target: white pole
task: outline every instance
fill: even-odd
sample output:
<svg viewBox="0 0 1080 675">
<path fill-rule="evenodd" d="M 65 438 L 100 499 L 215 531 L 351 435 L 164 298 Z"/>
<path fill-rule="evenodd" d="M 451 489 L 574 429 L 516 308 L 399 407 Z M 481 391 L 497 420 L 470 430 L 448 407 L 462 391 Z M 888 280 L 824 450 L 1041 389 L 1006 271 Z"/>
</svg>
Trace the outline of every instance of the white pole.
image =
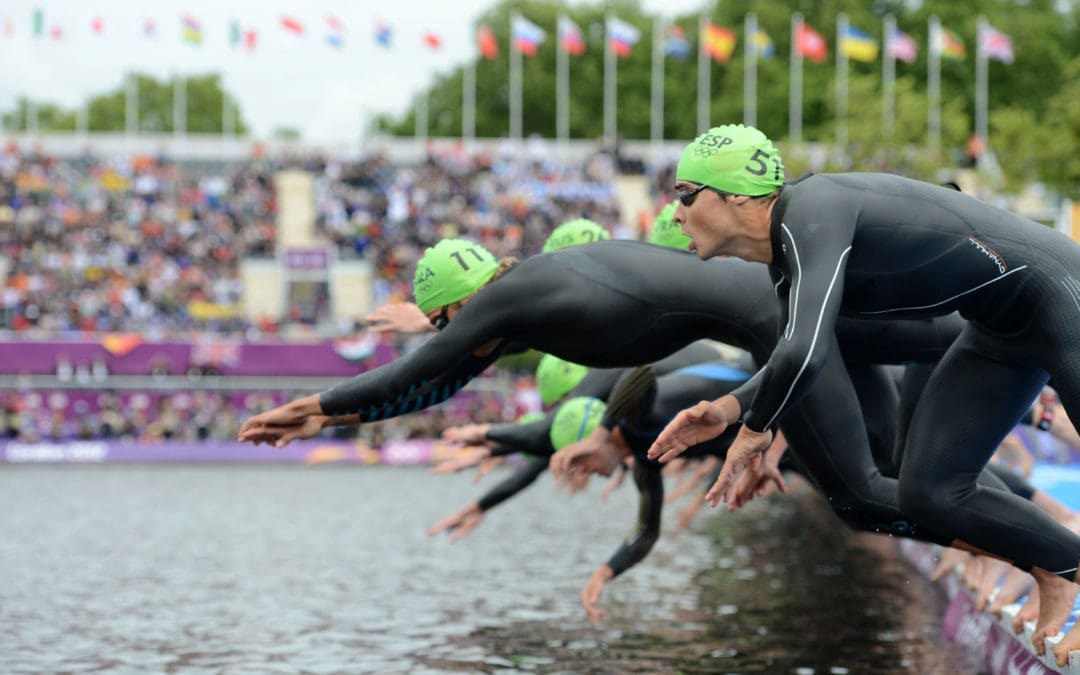
<svg viewBox="0 0 1080 675">
<path fill-rule="evenodd" d="M 129 143 L 138 130 L 138 97 L 137 82 L 135 74 L 129 72 L 127 76 L 127 82 L 125 100 L 125 135 L 127 136 Z"/>
<path fill-rule="evenodd" d="M 942 38 L 940 20 L 935 16 L 930 16 L 929 21 L 928 80 L 928 116 L 927 139 L 928 145 L 932 148 L 939 147 L 941 138 L 940 117 L 941 98 L 940 87 L 940 62 Z"/>
<path fill-rule="evenodd" d="M 988 61 L 986 53 L 983 47 L 983 41 L 982 37 L 986 29 L 987 22 L 984 16 L 980 15 L 977 19 L 976 44 L 976 83 L 975 100 L 976 104 L 975 119 L 975 132 L 985 147 L 989 147 L 988 128 Z"/>
<path fill-rule="evenodd" d="M 476 71 L 477 59 L 471 57 L 463 72 L 463 99 L 462 122 L 462 135 L 467 147 L 471 147 L 475 139 L 476 115 Z"/>
<path fill-rule="evenodd" d="M 888 139 L 893 137 L 895 122 L 895 69 L 894 38 L 896 31 L 896 21 L 894 15 L 888 14 L 884 17 L 883 28 L 883 45 L 884 49 L 883 60 L 883 113 L 882 124 L 883 136 Z"/>
<path fill-rule="evenodd" d="M 610 26 L 612 15 L 608 13 L 605 20 L 604 61 L 604 136 L 606 145 L 613 149 L 616 143 L 617 125 L 616 112 L 617 84 L 617 65 L 615 51 L 610 43 Z"/>
<path fill-rule="evenodd" d="M 570 99 L 569 88 L 569 56 L 563 45 L 559 43 L 559 30 L 565 18 L 560 14 L 557 19 L 556 54 L 556 120 L 557 126 L 556 133 L 558 145 L 561 152 L 565 152 L 569 134 L 569 103 Z"/>
<path fill-rule="evenodd" d="M 522 104 L 522 60 L 521 51 L 513 43 L 513 39 L 511 39 L 509 59 L 510 72 L 509 77 L 509 112 L 510 116 L 509 125 L 509 135 L 511 140 L 515 142 L 520 141 L 522 136 L 522 114 L 521 110 Z M 511 18 L 511 35 L 513 35 L 513 27 L 520 15 L 515 11 Z"/>
<path fill-rule="evenodd" d="M 178 144 L 186 132 L 186 84 L 185 79 L 182 75 L 174 73 L 173 78 L 174 89 L 173 94 L 173 116 L 174 138 Z M 223 125 L 224 123 L 224 109 L 223 111 Z"/>
<path fill-rule="evenodd" d="M 664 90 L 665 86 L 664 75 L 665 60 L 663 40 L 668 21 L 658 15 L 654 20 L 652 66 L 651 109 L 650 122 L 650 137 L 655 153 L 663 140 L 664 116 Z"/>
<path fill-rule="evenodd" d="M 421 146 L 426 144 L 428 129 L 428 91 L 425 85 L 418 97 L 416 105 L 415 124 L 414 138 Z"/>
<path fill-rule="evenodd" d="M 796 13 L 792 15 L 791 33 L 791 43 L 789 105 L 789 137 L 792 143 L 800 143 L 802 128 L 802 87 L 803 59 L 798 43 L 799 36 L 802 30 L 803 22 L 803 15 Z"/>
<path fill-rule="evenodd" d="M 698 86 L 697 109 L 697 133 L 702 133 L 710 129 L 711 66 L 705 43 L 705 28 L 709 20 L 704 14 L 699 17 L 698 40 Z"/>
<path fill-rule="evenodd" d="M 847 33 L 849 23 L 846 14 L 842 13 L 837 15 L 836 34 L 836 102 L 835 141 L 837 151 L 845 154 L 847 143 L 848 76 L 848 58 L 846 52 L 842 47 L 844 37 Z"/>
<path fill-rule="evenodd" d="M 758 30 L 757 19 L 755 13 L 748 13 L 744 18 L 745 51 L 744 66 L 744 102 L 743 121 L 745 125 L 756 126 L 757 70 L 757 50 L 756 37 Z"/>
</svg>

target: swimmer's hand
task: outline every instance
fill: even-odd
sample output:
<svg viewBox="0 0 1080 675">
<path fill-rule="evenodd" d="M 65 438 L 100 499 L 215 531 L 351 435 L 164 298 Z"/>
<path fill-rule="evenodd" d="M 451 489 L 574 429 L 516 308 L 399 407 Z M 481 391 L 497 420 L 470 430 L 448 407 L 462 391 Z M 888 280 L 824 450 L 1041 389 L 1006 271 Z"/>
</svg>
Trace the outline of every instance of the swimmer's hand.
<svg viewBox="0 0 1080 675">
<path fill-rule="evenodd" d="M 437 331 L 426 316 L 414 303 L 393 303 L 378 307 L 365 317 L 369 330 L 375 332 L 395 332 L 403 334 L 418 334 Z"/>
<path fill-rule="evenodd" d="M 257 445 L 261 443 L 270 443 L 279 448 L 284 447 L 293 440 L 313 438 L 326 426 L 332 423 L 333 418 L 322 414 L 317 394 L 292 401 L 269 411 L 253 416 L 244 422 L 238 434 L 238 441 L 243 442 L 251 442 Z"/>
<path fill-rule="evenodd" d="M 608 564 L 603 564 L 596 569 L 581 592 L 581 603 L 590 621 L 597 626 L 601 626 L 601 619 L 607 611 L 596 607 L 605 586 L 615 575 L 612 569 Z"/>
<path fill-rule="evenodd" d="M 429 528 L 428 535 L 434 536 L 444 531 L 450 532 L 450 541 L 455 542 L 463 538 L 479 525 L 483 518 L 484 513 L 477 502 L 472 502 L 461 510 L 445 518 Z"/>
<path fill-rule="evenodd" d="M 773 435 L 771 431 L 756 432 L 743 425 L 728 450 L 726 457 L 718 479 L 704 497 L 714 508 L 721 500 L 730 503 L 733 496 L 733 489 L 736 481 L 745 469 L 756 473 L 760 471 L 762 457 L 772 441 Z"/>
<path fill-rule="evenodd" d="M 433 474 L 445 474 L 458 472 L 470 468 L 479 464 L 490 457 L 491 450 L 488 447 L 464 448 L 456 457 L 439 463 L 429 471 Z"/>
<path fill-rule="evenodd" d="M 703 401 L 688 409 L 681 411 L 662 431 L 648 451 L 648 457 L 665 463 L 676 457 L 689 448 L 717 437 L 730 425 L 738 421 L 742 408 L 734 396 L 726 395 L 714 401 Z"/>
</svg>

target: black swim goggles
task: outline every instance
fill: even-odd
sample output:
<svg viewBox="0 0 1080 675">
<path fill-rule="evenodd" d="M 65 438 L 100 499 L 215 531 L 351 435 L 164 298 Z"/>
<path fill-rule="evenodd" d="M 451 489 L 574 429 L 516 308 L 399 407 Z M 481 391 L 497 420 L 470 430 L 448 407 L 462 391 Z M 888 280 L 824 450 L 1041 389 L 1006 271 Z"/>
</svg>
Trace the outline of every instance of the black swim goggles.
<svg viewBox="0 0 1080 675">
<path fill-rule="evenodd" d="M 712 191 L 721 196 L 725 195 L 732 196 L 734 194 L 723 191 L 704 184 L 700 184 L 692 189 L 675 189 L 675 198 L 685 207 L 690 207 L 696 200 L 699 193 L 706 189 Z"/>
<path fill-rule="evenodd" d="M 449 323 L 448 310 L 449 305 L 444 305 L 439 315 L 431 319 L 430 322 L 436 330 L 440 331 L 446 327 Z"/>
</svg>

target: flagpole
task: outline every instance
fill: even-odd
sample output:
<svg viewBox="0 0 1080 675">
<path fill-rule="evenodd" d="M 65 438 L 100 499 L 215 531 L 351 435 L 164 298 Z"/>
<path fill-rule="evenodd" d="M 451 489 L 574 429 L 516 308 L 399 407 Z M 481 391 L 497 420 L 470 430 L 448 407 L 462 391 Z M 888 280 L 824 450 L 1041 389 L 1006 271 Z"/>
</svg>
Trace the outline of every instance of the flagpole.
<svg viewBox="0 0 1080 675">
<path fill-rule="evenodd" d="M 84 102 L 78 109 L 76 115 L 76 133 L 77 145 L 81 147 L 85 143 L 87 134 L 88 122 L 88 102 Z"/>
<path fill-rule="evenodd" d="M 418 96 L 416 106 L 414 139 L 422 145 L 426 144 L 428 130 L 428 90 L 425 84 Z"/>
<path fill-rule="evenodd" d="M 929 24 L 928 77 L 928 115 L 927 142 L 932 149 L 940 146 L 940 64 L 942 37 L 940 21 L 937 16 L 930 16 Z"/>
<path fill-rule="evenodd" d="M 127 75 L 125 98 L 125 133 L 128 143 L 128 149 L 130 150 L 131 142 L 138 129 L 138 94 L 136 77 L 134 73 L 130 72 Z"/>
<path fill-rule="evenodd" d="M 789 137 L 792 143 L 801 143 L 802 123 L 802 85 L 803 63 L 802 55 L 798 42 L 803 26 L 803 17 L 800 13 L 796 13 L 792 15 L 791 33 L 791 49 L 789 87 Z"/>
<path fill-rule="evenodd" d="M 561 31 L 564 18 L 561 14 L 557 17 L 556 34 L 556 129 L 557 144 L 561 153 L 564 157 L 569 133 L 569 56 L 564 44 L 561 44 L 562 38 Z"/>
<path fill-rule="evenodd" d="M 476 114 L 476 74 L 477 58 L 470 58 L 463 71 L 463 98 L 462 121 L 462 136 L 467 148 L 471 148 L 475 140 Z"/>
<path fill-rule="evenodd" d="M 983 37 L 987 23 L 984 16 L 980 15 L 977 18 L 976 43 L 976 51 L 975 132 L 986 148 L 989 146 L 988 131 L 988 68 L 986 51 L 983 46 Z"/>
<path fill-rule="evenodd" d="M 846 151 L 847 141 L 848 78 L 848 57 L 843 45 L 844 36 L 848 33 L 849 22 L 846 14 L 841 13 L 837 15 L 836 34 L 836 102 L 835 141 L 837 151 L 842 153 Z"/>
<path fill-rule="evenodd" d="M 173 116 L 174 138 L 175 142 L 179 143 L 186 132 L 186 84 L 182 75 L 173 73 Z M 222 123 L 224 124 L 224 109 L 223 111 Z"/>
<path fill-rule="evenodd" d="M 883 43 L 884 48 L 883 63 L 883 117 L 882 122 L 883 136 L 889 140 L 894 136 L 895 114 L 895 67 L 894 38 L 896 30 L 896 21 L 894 15 L 888 14 L 884 17 L 883 28 L 884 32 Z"/>
<path fill-rule="evenodd" d="M 616 104 L 617 90 L 616 85 L 617 71 L 616 54 L 611 44 L 610 25 L 613 17 L 611 13 L 605 15 L 604 66 L 604 137 L 607 147 L 614 148 L 616 143 Z"/>
<path fill-rule="evenodd" d="M 654 20 L 652 66 L 651 108 L 650 121 L 650 137 L 654 150 L 654 156 L 659 158 L 659 147 L 663 140 L 664 112 L 664 65 L 665 67 L 663 37 L 668 22 L 659 15 Z"/>
<path fill-rule="evenodd" d="M 509 134 L 511 141 L 516 142 L 521 141 L 522 131 L 522 115 L 521 110 L 522 100 L 522 57 L 520 49 L 515 45 L 513 37 L 514 25 L 520 18 L 520 13 L 514 12 L 511 18 L 511 39 L 509 61 L 510 68 L 509 79 L 509 112 L 510 116 L 509 125 Z"/>
<path fill-rule="evenodd" d="M 745 52 L 744 65 L 744 102 L 743 121 L 745 125 L 756 126 L 757 73 L 757 58 L 758 60 L 756 37 L 758 30 L 757 19 L 755 13 L 747 13 L 744 18 L 744 48 Z"/>
<path fill-rule="evenodd" d="M 708 19 L 703 13 L 699 18 L 698 41 L 698 86 L 697 109 L 697 133 L 702 133 L 710 129 L 710 112 L 709 107 L 711 90 L 711 69 L 705 43 L 705 30 Z"/>
</svg>

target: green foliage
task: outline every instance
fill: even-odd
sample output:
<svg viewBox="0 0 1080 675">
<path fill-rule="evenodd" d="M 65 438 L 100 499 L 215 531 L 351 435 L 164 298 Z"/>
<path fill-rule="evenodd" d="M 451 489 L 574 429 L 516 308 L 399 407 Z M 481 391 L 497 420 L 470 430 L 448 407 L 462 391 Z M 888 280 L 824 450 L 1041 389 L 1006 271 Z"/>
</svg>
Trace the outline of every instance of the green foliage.
<svg viewBox="0 0 1080 675">
<path fill-rule="evenodd" d="M 726 0 L 716 4 L 710 19 L 737 32 L 738 45 L 729 65 L 710 62 L 712 91 L 711 118 L 715 123 L 743 120 L 744 15 L 753 11 L 774 44 L 776 57 L 758 62 L 757 126 L 776 140 L 788 135 L 790 27 L 792 12 L 802 12 L 807 24 L 825 36 L 829 45 L 829 60 L 822 64 L 803 61 L 803 140 L 832 142 L 835 137 L 835 29 L 837 14 L 845 12 L 851 25 L 868 33 L 881 45 L 885 13 L 894 14 L 899 28 L 913 37 L 920 47 L 916 63 L 896 62 L 895 133 L 887 139 L 882 132 L 882 63 L 850 62 L 848 135 L 857 166 L 864 161 L 930 165 L 958 152 L 973 131 L 976 18 L 981 15 L 1013 39 L 1015 64 L 989 63 L 990 143 L 1012 181 L 1036 177 L 1074 194 L 1080 191 L 1080 157 L 1076 148 L 1080 127 L 1080 33 L 1077 4 L 1040 0 L 875 0 Z M 564 13 L 580 26 L 588 43 L 585 55 L 570 58 L 570 133 L 572 138 L 597 138 L 603 134 L 603 20 L 607 11 L 638 27 L 642 36 L 629 59 L 618 59 L 618 131 L 626 138 L 649 138 L 653 21 L 634 0 L 573 4 L 557 0 L 503 0 L 476 21 L 493 29 L 500 46 L 497 59 L 476 61 L 476 130 L 479 137 L 499 137 L 508 134 L 509 103 L 508 96 L 510 15 L 516 10 L 548 33 L 535 58 L 523 58 L 523 134 L 555 137 L 557 16 Z M 664 138 L 688 139 L 696 135 L 698 16 L 686 15 L 671 17 L 684 30 L 693 55 L 687 60 L 665 59 Z M 928 19 L 933 16 L 964 39 L 968 53 L 966 61 L 941 61 L 941 153 L 909 158 L 911 146 L 926 146 Z M 457 136 L 461 133 L 462 67 L 440 74 L 430 87 L 429 135 Z M 412 111 L 399 118 L 379 118 L 376 126 L 391 133 L 410 136 L 415 130 Z M 1056 140 L 1034 147 L 1034 136 Z"/>
<path fill-rule="evenodd" d="M 221 89 L 220 75 L 216 74 L 184 77 L 186 101 L 186 128 L 189 133 L 222 134 L 223 97 L 229 95 Z M 174 131 L 173 107 L 175 87 L 174 80 L 160 81 L 144 74 L 136 74 L 138 113 L 138 133 L 169 133 Z M 91 98 L 87 104 L 87 130 L 93 132 L 125 132 L 126 96 L 126 80 L 117 89 Z M 76 110 L 66 110 L 54 104 L 37 103 L 39 132 L 76 130 L 77 116 Z M 4 128 L 14 131 L 27 129 L 27 108 L 29 101 L 21 98 L 14 111 L 3 115 Z M 248 129 L 237 109 L 235 127 L 236 134 L 244 135 Z M 238 108 L 235 99 L 229 96 L 229 106 Z"/>
</svg>

